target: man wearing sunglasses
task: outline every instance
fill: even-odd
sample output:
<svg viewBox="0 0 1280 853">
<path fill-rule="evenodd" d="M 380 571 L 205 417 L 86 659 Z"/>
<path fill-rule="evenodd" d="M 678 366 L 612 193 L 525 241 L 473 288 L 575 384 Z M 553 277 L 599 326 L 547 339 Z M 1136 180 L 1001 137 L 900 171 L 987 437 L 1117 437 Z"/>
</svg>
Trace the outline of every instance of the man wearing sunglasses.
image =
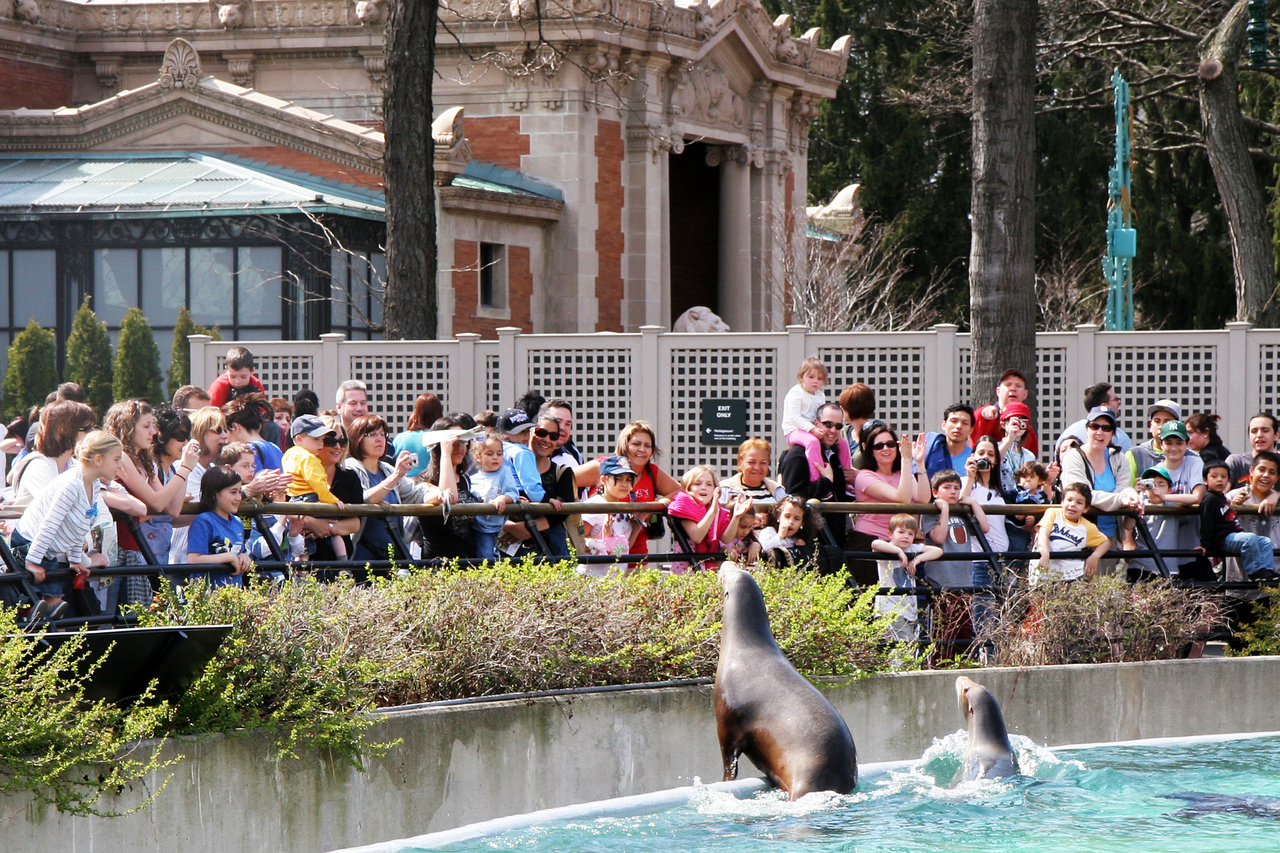
<svg viewBox="0 0 1280 853">
<path fill-rule="evenodd" d="M 836 403 L 827 403 L 819 409 L 815 426 L 821 427 L 819 438 L 823 463 L 815 479 L 812 475 L 803 446 L 791 445 L 778 464 L 783 487 L 789 495 L 799 496 L 807 500 L 815 498 L 822 501 L 850 501 L 846 494 L 847 470 L 840 467 L 836 444 L 842 440 L 843 410 Z M 837 542 L 843 543 L 848 519 L 847 513 L 824 513 L 825 520 Z"/>
<path fill-rule="evenodd" d="M 961 403 L 956 403 L 944 410 L 941 432 L 929 432 L 926 436 L 927 447 L 925 461 L 927 475 L 930 481 L 935 473 L 944 470 L 952 470 L 963 472 L 967 461 L 972 453 L 972 447 L 968 444 L 974 425 L 974 413 L 970 407 Z"/>
<path fill-rule="evenodd" d="M 545 496 L 545 490 L 537 464 L 537 459 L 528 445 L 531 432 L 536 428 L 534 422 L 523 409 L 509 408 L 504 411 L 497 421 L 496 430 L 503 442 L 504 464 L 508 465 L 514 473 L 522 495 L 532 502 L 542 502 Z"/>
</svg>

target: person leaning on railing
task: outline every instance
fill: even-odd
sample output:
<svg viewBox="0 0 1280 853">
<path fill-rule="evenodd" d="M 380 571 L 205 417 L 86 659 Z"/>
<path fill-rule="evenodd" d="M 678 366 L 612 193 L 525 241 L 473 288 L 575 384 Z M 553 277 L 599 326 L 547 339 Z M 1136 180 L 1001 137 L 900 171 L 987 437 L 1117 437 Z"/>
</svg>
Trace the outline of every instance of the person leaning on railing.
<svg viewBox="0 0 1280 853">
<path fill-rule="evenodd" d="M 881 422 L 865 430 L 863 437 L 863 468 L 857 472 L 854 484 L 856 501 L 861 502 L 894 503 L 928 503 L 931 498 L 924 461 L 926 449 L 925 435 L 921 434 L 914 443 L 905 434 L 900 440 L 891 428 Z M 873 539 L 888 540 L 890 515 L 879 513 L 858 513 L 846 550 L 870 552 Z M 863 558 L 850 561 L 849 566 L 856 582 L 862 585 L 874 584 L 878 578 L 876 562 L 872 559 Z"/>
<path fill-rule="evenodd" d="M 476 502 L 467 476 L 469 441 L 447 437 L 431 447 L 428 464 L 418 483 L 418 502 L 429 505 L 442 505 L 448 508 L 462 504 Z M 406 527 L 406 537 L 420 545 L 422 558 L 469 559 L 475 554 L 471 517 L 456 515 L 426 516 L 414 519 Z M 475 421 L 468 413 L 452 413 L 431 424 L 431 430 L 467 430 L 475 427 Z"/>
<path fill-rule="evenodd" d="M 1091 488 L 1090 506 L 1105 513 L 1126 509 L 1140 510 L 1142 505 L 1140 496 L 1132 486 L 1131 472 L 1124 455 L 1112 442 L 1115 432 L 1117 421 L 1114 411 L 1103 405 L 1091 410 L 1086 420 L 1087 440 L 1081 447 L 1063 451 L 1061 459 L 1063 489 L 1074 483 L 1083 483 Z M 1113 544 L 1128 550 L 1135 548 L 1132 529 L 1114 515 L 1098 515 L 1097 527 Z"/>
<path fill-rule="evenodd" d="M 557 418 L 545 409 L 537 418 L 529 437 L 529 446 L 535 457 L 544 492 L 544 500 L 558 509 L 561 504 L 574 501 L 576 497 L 574 469 L 569 465 L 556 463 L 552 459 L 559 453 L 562 427 Z M 548 556 L 566 558 L 569 554 L 568 539 L 565 528 L 566 515 L 545 515 L 525 520 L 511 517 L 505 524 L 499 544 L 521 542 L 520 550 L 514 555 L 518 557 L 523 553 L 534 553 L 532 528 L 536 528 L 549 549 Z"/>
<path fill-rule="evenodd" d="M 414 467 L 415 460 L 408 450 L 398 452 L 394 466 L 384 461 L 383 457 L 386 452 L 388 427 L 386 421 L 377 415 L 363 415 L 352 422 L 348 448 L 349 455 L 342 464 L 359 478 L 365 503 L 407 504 L 417 502 L 418 491 L 406 473 Z M 359 560 L 386 560 L 397 539 L 390 525 L 400 528 L 400 519 L 393 517 L 374 517 L 366 519 L 355 543 L 355 558 Z M 403 559 L 407 554 L 397 555 Z"/>
</svg>

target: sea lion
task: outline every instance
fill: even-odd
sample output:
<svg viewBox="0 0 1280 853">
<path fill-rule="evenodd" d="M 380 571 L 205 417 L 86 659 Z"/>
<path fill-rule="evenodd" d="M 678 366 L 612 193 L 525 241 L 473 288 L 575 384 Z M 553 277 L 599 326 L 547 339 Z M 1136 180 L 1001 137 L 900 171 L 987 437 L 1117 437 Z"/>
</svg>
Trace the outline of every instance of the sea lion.
<svg viewBox="0 0 1280 853">
<path fill-rule="evenodd" d="M 999 705 L 987 689 L 964 675 L 956 679 L 957 700 L 966 722 L 968 733 L 968 745 L 956 781 L 970 781 L 976 779 L 992 779 L 1016 775 L 1019 771 Z"/>
<path fill-rule="evenodd" d="M 724 606 L 720 653 L 714 686 L 714 704 L 726 782 L 737 777 L 738 755 L 746 755 L 793 801 L 814 790 L 850 794 L 857 785 L 856 749 L 847 725 L 831 703 L 790 664 L 775 642 L 760 589 L 752 575 L 727 562 L 719 570 Z"/>
</svg>

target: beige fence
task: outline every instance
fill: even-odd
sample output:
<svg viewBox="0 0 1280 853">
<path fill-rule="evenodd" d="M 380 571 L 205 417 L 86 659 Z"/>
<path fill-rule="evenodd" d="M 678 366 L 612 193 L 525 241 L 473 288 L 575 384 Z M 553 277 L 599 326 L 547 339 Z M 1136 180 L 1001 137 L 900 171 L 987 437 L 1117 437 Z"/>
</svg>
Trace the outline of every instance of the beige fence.
<svg viewBox="0 0 1280 853">
<path fill-rule="evenodd" d="M 859 380 L 876 391 L 878 414 L 897 429 L 913 432 L 938 428 L 942 409 L 956 401 L 972 401 L 970 335 L 949 324 L 917 332 L 812 333 L 797 325 L 777 333 L 670 334 L 661 327 L 642 327 L 639 332 L 560 335 L 523 334 L 516 328 L 499 329 L 497 341 L 483 341 L 473 333 L 435 341 L 346 341 L 340 334 L 324 335 L 317 341 L 241 341 L 255 353 L 259 375 L 271 396 L 289 396 L 302 387 L 314 388 L 327 408 L 339 383 L 353 377 L 369 384 L 371 409 L 401 429 L 418 394 L 429 391 L 440 397 L 446 410 L 478 411 L 509 406 L 528 389 L 569 399 L 575 407 L 575 441 L 589 455 L 610 452 L 619 428 L 632 419 L 646 419 L 656 426 L 665 468 L 679 472 L 695 464 L 711 464 L 727 474 L 734 468 L 734 446 L 703 443 L 700 406 L 705 398 L 746 400 L 748 433 L 778 442 L 782 400 L 804 356 L 818 354 L 830 369 L 829 398 Z M 1251 329 L 1248 323 L 1231 323 L 1222 331 L 1104 332 L 1089 324 L 1070 332 L 1038 334 L 1038 433 L 1051 438 L 1082 415 L 1083 388 L 1101 380 L 1114 383 L 1123 400 L 1122 426 L 1136 438 L 1146 437 L 1145 407 L 1165 396 L 1181 402 L 1184 413 L 1215 412 L 1222 416 L 1221 433 L 1231 449 L 1244 449 L 1247 419 L 1255 410 L 1280 411 L 1280 329 Z M 221 370 L 228 343 L 191 336 L 192 381 L 207 386 Z M 990 392 L 980 389 L 978 402 L 986 402 Z"/>
</svg>

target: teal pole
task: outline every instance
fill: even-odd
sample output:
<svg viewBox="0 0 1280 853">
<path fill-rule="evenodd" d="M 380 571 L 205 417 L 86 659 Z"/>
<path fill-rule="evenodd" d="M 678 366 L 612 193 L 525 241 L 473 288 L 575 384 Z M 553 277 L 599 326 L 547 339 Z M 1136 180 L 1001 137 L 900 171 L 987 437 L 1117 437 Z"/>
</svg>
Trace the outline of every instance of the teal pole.
<svg viewBox="0 0 1280 853">
<path fill-rule="evenodd" d="M 1114 164 L 1109 173 L 1109 197 L 1107 221 L 1107 253 L 1103 260 L 1103 272 L 1109 286 L 1108 291 L 1105 325 L 1108 330 L 1132 330 L 1134 325 L 1132 282 L 1132 260 L 1136 253 L 1136 231 L 1133 227 L 1133 212 L 1131 198 L 1132 151 L 1131 146 L 1132 112 L 1128 85 L 1115 68 L 1112 77 L 1115 101 L 1116 139 Z"/>
</svg>

